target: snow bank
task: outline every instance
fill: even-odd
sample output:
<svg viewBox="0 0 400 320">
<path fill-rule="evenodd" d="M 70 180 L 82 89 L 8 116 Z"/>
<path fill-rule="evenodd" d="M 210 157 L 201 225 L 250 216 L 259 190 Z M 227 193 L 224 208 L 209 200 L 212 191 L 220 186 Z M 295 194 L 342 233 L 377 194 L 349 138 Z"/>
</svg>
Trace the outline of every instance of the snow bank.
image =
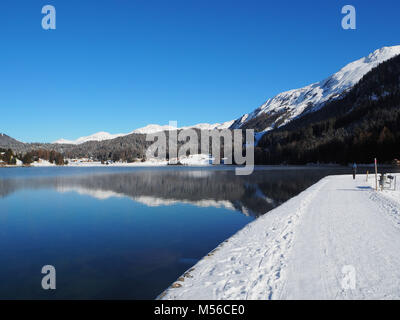
<svg viewBox="0 0 400 320">
<path fill-rule="evenodd" d="M 46 160 L 40 159 L 37 161 L 33 161 L 35 162 L 31 163 L 31 166 L 36 167 L 43 167 L 56 166 L 55 164 L 48 161 Z M 22 163 L 21 164 L 22 166 Z"/>
<path fill-rule="evenodd" d="M 191 155 L 187 157 L 181 158 L 179 160 L 181 164 L 191 166 L 205 166 L 210 165 L 210 157 L 207 155 L 201 154 L 197 154 L 195 155 Z"/>
<path fill-rule="evenodd" d="M 89 159 L 66 159 L 69 163 L 63 167 L 145 167 L 160 166 L 164 166 L 168 165 L 168 161 L 164 160 L 152 159 L 142 162 L 143 161 L 138 161 L 130 163 L 126 162 L 115 162 L 109 161 L 105 163 L 101 163 L 100 161 L 93 161 Z M 187 157 L 180 158 L 179 160 L 182 165 L 193 166 L 206 166 L 210 165 L 210 159 L 208 155 L 197 154 L 199 155 L 191 155 Z M 56 166 L 48 161 L 41 159 L 32 163 L 31 166 L 38 167 L 43 167 Z M 23 166 L 22 162 L 18 160 L 16 167 L 17 166 Z"/>
<path fill-rule="evenodd" d="M 292 242 L 294 228 L 307 206 L 312 200 L 325 182 L 324 181 L 317 184 L 251 223 L 232 237 L 220 245 L 180 278 L 185 281 L 174 283 L 161 297 L 165 299 L 262 299 L 271 298 L 273 291 L 277 288 L 281 278 L 282 267 L 287 264 L 287 254 Z"/>
<path fill-rule="evenodd" d="M 99 161 L 83 161 L 79 160 L 73 161 L 71 159 L 67 159 L 68 163 L 65 167 L 142 167 L 161 166 L 165 166 L 167 165 L 167 161 L 155 160 L 150 160 L 142 162 L 140 161 L 130 163 L 126 162 L 113 162 L 103 163 L 103 164 Z"/>
<path fill-rule="evenodd" d="M 359 175 L 354 181 L 350 175 L 326 177 L 305 191 L 251 223 L 211 252 L 188 271 L 159 296 L 160 299 L 383 299 L 400 299 L 400 222 L 399 218 L 400 206 L 399 202 L 387 200 L 387 192 L 379 193 L 371 188 L 364 175 Z M 348 280 L 349 275 L 348 270 L 353 270 L 354 287 Z"/>
</svg>

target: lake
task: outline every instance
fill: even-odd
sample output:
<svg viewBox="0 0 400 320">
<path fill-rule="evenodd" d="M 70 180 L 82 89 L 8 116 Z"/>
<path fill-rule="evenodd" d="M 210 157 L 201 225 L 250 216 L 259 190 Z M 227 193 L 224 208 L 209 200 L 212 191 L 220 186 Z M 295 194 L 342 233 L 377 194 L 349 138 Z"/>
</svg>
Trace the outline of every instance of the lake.
<svg viewBox="0 0 400 320">
<path fill-rule="evenodd" d="M 257 167 L 251 176 L 236 176 L 233 167 L 216 166 L 204 168 L 176 167 L 154 168 L 0 168 L 0 299 L 153 299 L 200 259 L 217 246 L 249 223 L 307 188 L 328 174 L 351 173 L 350 168 L 328 167 Z M 42 277 L 41 270 L 44 265 L 53 265 L 56 270 L 56 290 L 43 290 L 41 286 Z"/>
</svg>

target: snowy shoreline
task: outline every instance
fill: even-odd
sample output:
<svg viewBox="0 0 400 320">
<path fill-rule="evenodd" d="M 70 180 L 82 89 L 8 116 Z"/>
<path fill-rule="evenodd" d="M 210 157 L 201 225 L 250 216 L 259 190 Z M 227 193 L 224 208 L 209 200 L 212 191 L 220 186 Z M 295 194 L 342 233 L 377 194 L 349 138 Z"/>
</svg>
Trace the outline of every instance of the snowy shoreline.
<svg viewBox="0 0 400 320">
<path fill-rule="evenodd" d="M 153 159 L 145 161 L 127 162 L 117 162 L 107 161 L 106 163 L 102 163 L 99 161 L 92 161 L 88 159 L 66 159 L 69 163 L 60 166 L 43 159 L 38 159 L 40 160 L 34 162 L 29 165 L 24 165 L 22 161 L 18 160 L 16 165 L 4 165 L 0 166 L 0 168 L 5 167 L 5 168 L 26 167 L 150 167 L 165 166 L 169 165 L 167 160 L 161 160 Z M 211 165 L 209 155 L 197 154 L 193 155 L 179 159 L 180 165 L 185 166 L 206 166 Z"/>
<path fill-rule="evenodd" d="M 373 187 L 376 181 L 370 176 L 368 183 L 365 175 L 358 175 L 355 181 L 350 175 L 325 177 L 309 188 L 246 226 L 230 238 L 226 240 L 186 272 L 156 298 L 169 300 L 190 299 L 251 299 L 400 299 L 400 273 L 400 191 L 390 191 L 376 192 Z M 350 289 L 343 286 L 344 271 L 346 267 L 354 268 L 356 277 L 355 287 Z"/>
</svg>

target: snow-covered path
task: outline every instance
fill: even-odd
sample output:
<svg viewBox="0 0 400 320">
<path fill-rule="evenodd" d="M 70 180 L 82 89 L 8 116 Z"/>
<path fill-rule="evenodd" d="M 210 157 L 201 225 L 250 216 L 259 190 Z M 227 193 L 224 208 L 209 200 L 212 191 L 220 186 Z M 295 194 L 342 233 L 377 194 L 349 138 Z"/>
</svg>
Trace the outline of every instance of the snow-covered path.
<svg viewBox="0 0 400 320">
<path fill-rule="evenodd" d="M 358 176 L 355 181 L 349 176 L 331 176 L 325 178 L 297 196 L 247 226 L 218 247 L 215 251 L 203 259 L 159 297 L 166 299 L 400 299 L 400 203 L 392 193 L 390 198 L 384 193 L 378 193 L 371 189 L 363 176 Z"/>
</svg>

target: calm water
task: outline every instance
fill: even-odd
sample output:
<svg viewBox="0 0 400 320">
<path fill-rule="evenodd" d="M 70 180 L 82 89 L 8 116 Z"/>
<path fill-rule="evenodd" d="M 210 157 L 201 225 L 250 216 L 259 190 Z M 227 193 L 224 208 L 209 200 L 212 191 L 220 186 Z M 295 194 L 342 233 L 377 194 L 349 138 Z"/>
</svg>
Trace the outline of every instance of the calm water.
<svg viewBox="0 0 400 320">
<path fill-rule="evenodd" d="M 44 298 L 101 299 L 153 299 L 186 270 L 219 244 L 253 220 L 297 194 L 328 174 L 350 173 L 348 168 L 259 168 L 250 176 L 235 176 L 233 169 L 225 167 L 201 168 L 173 168 L 161 169 L 127 168 L 1 168 L 0 174 L 0 299 Z M 57 273 L 57 289 L 46 291 L 41 288 L 41 267 L 49 264 L 55 266 Z"/>
</svg>

